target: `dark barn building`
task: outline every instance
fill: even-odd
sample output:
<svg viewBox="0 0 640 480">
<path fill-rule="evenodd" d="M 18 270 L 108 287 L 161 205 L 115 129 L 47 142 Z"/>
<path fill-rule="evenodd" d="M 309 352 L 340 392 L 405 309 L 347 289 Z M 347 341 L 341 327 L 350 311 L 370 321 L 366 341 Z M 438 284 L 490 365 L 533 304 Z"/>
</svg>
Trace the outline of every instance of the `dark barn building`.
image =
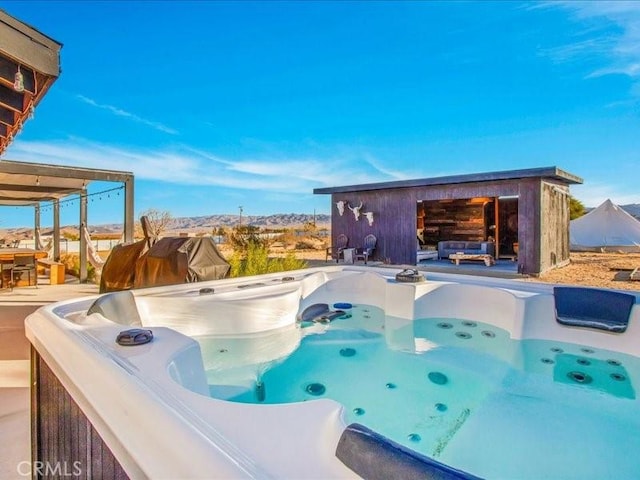
<svg viewBox="0 0 640 480">
<path fill-rule="evenodd" d="M 340 234 L 348 236 L 348 247 L 361 247 L 366 235 L 373 234 L 378 239 L 372 259 L 393 264 L 416 264 L 418 239 L 426 248 L 435 249 L 440 241 L 495 242 L 495 254 L 497 258 L 517 258 L 519 272 L 534 276 L 569 262 L 569 185 L 582 183 L 582 179 L 556 167 L 538 168 L 441 177 L 314 189 L 314 194 L 330 194 L 332 205 L 332 245 Z"/>
</svg>

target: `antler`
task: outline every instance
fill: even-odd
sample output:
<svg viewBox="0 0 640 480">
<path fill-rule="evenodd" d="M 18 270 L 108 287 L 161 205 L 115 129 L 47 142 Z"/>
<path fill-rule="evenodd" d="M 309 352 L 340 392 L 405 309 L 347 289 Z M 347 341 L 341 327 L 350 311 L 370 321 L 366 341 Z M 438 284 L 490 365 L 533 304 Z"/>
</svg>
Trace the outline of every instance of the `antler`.
<svg viewBox="0 0 640 480">
<path fill-rule="evenodd" d="M 360 200 L 360 205 L 357 207 L 351 207 L 349 203 L 347 205 L 350 210 L 354 213 L 355 220 L 358 221 L 360 216 L 361 210 L 363 206 L 363 202 L 361 201 Z"/>
<path fill-rule="evenodd" d="M 353 212 L 358 211 L 363 207 L 363 203 L 364 202 L 360 201 L 360 205 L 357 207 L 352 207 L 351 208 L 350 203 L 347 203 L 348 208 Z"/>
</svg>

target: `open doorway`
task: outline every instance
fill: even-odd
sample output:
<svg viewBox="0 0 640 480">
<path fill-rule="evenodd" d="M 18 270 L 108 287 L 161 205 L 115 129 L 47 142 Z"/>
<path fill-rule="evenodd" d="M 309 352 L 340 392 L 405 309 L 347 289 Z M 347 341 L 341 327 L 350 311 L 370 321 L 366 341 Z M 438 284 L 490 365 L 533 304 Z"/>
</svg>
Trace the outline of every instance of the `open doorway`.
<svg viewBox="0 0 640 480">
<path fill-rule="evenodd" d="M 485 197 L 473 197 L 475 198 L 459 199 L 427 200 L 418 202 L 417 211 L 417 235 L 423 248 L 437 248 L 438 242 L 443 241 L 456 241 L 479 242 L 487 241 L 489 237 L 496 237 L 491 227 L 495 228 L 495 214 L 494 199 Z"/>
<path fill-rule="evenodd" d="M 417 202 L 417 236 L 421 249 L 436 249 L 439 241 L 495 242 L 497 257 L 508 258 L 516 258 L 518 253 L 518 197 L 475 197 L 463 199 L 426 200 Z"/>
</svg>

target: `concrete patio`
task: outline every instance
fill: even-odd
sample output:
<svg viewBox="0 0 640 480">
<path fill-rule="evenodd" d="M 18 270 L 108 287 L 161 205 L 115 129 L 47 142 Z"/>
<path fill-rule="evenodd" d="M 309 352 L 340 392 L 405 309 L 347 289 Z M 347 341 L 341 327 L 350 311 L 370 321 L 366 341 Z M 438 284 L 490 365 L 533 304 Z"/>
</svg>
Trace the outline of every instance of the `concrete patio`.
<svg viewBox="0 0 640 480">
<path fill-rule="evenodd" d="M 65 285 L 49 285 L 44 278 L 39 279 L 38 287 L 28 287 L 0 290 L 0 441 L 2 445 L 2 455 L 0 455 L 0 479 L 29 478 L 30 465 L 22 462 L 29 462 L 31 457 L 30 450 L 30 397 L 29 392 L 30 346 L 25 336 L 24 319 L 38 308 L 47 304 L 72 298 L 98 294 L 98 284 L 79 284 L 76 277 L 67 276 Z"/>
</svg>

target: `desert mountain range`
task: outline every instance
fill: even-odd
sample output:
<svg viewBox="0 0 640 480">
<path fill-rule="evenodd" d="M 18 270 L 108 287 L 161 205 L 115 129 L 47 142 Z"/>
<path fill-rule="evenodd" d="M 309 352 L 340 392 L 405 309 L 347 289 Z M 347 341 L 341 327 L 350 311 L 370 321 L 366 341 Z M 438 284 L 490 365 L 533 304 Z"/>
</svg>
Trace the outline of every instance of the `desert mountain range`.
<svg viewBox="0 0 640 480">
<path fill-rule="evenodd" d="M 318 228 L 330 228 L 331 216 L 326 214 L 314 214 L 285 213 L 262 216 L 242 216 L 242 224 L 266 228 L 296 228 L 315 221 Z M 175 232 L 209 232 L 220 227 L 238 226 L 240 219 L 238 214 L 219 214 L 205 216 L 187 217 L 177 217 L 172 219 L 168 229 Z M 23 238 L 32 235 L 32 227 L 21 227 L 19 228 L 0 229 L 0 236 L 18 237 Z M 91 232 L 101 233 L 122 232 L 122 224 L 104 224 L 102 225 L 90 225 Z M 619 205 L 631 215 L 640 220 L 640 204 Z M 77 230 L 76 225 L 70 225 L 60 228 L 67 229 Z M 43 227 L 42 231 L 43 235 L 50 233 L 50 228 Z M 587 213 L 594 208 L 585 208 Z"/>
<path fill-rule="evenodd" d="M 276 214 L 265 216 L 242 216 L 242 224 L 266 228 L 290 228 L 301 227 L 306 224 L 314 222 L 318 228 L 329 228 L 331 221 L 330 215 L 322 214 L 306 214 L 289 213 L 285 214 Z M 220 227 L 228 227 L 237 226 L 240 220 L 239 215 L 222 214 L 193 217 L 180 217 L 172 218 L 167 230 L 174 232 L 210 232 Z M 33 227 L 14 228 L 0 229 L 0 237 L 17 238 L 25 238 L 33 236 Z M 104 224 L 100 225 L 89 225 L 91 233 L 101 233 L 122 232 L 122 224 Z M 68 230 L 77 232 L 77 225 L 60 226 L 62 231 Z M 51 226 L 43 226 L 41 230 L 42 235 L 47 235 L 51 233 Z"/>
</svg>

